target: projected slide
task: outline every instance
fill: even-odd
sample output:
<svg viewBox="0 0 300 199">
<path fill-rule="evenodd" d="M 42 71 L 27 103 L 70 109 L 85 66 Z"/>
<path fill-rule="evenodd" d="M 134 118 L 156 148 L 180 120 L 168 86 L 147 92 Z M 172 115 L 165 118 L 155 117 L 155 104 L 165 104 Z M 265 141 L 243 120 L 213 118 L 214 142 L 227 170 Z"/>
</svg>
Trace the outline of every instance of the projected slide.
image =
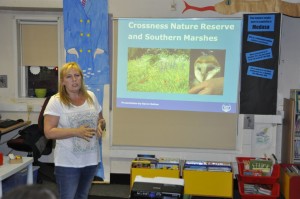
<svg viewBox="0 0 300 199">
<path fill-rule="evenodd" d="M 176 110 L 191 111 L 212 112 L 237 113 L 240 65 L 241 45 L 241 31 L 242 21 L 235 19 L 135 19 L 125 18 L 118 20 L 118 34 L 117 73 L 117 78 L 116 107 L 121 108 L 156 109 L 163 110 Z"/>
</svg>

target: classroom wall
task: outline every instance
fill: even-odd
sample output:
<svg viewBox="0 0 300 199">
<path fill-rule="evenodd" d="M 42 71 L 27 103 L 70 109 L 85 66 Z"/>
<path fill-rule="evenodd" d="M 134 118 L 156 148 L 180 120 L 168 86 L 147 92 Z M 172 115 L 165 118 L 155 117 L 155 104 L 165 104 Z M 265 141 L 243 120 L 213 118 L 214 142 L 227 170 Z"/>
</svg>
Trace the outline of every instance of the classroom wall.
<svg viewBox="0 0 300 199">
<path fill-rule="evenodd" d="M 254 129 L 244 129 L 244 115 L 239 115 L 237 138 L 237 145 L 236 150 L 207 150 L 176 148 L 178 149 L 135 147 L 114 147 L 110 145 L 111 141 L 111 136 L 107 136 L 105 141 L 105 156 L 109 158 L 110 173 L 129 173 L 130 161 L 135 157 L 137 153 L 150 153 L 155 154 L 159 157 L 175 157 L 185 159 L 200 159 L 207 160 L 234 161 L 236 156 L 261 156 L 264 151 L 268 154 L 275 153 L 279 159 L 281 156 L 281 121 L 283 98 L 289 96 L 289 89 L 300 87 L 299 77 L 300 73 L 299 68 L 299 40 L 296 39 L 300 32 L 300 24 L 298 18 L 292 18 L 283 16 L 283 31 L 281 41 L 281 53 L 279 66 L 278 95 L 277 103 L 279 112 L 277 116 L 268 116 L 256 115 Z M 0 110 L 3 118 L 20 118 L 27 119 L 27 103 L 34 104 L 34 112 L 28 117 L 32 122 L 36 123 L 39 111 L 43 101 L 38 99 L 32 100 L 16 100 L 16 50 L 12 47 L 16 44 L 12 32 L 13 27 L 12 20 L 15 14 L 34 15 L 37 10 L 51 10 L 51 14 L 43 12 L 44 14 L 61 15 L 62 4 L 62 0 L 37 0 L 18 1 L 2 0 L 0 3 L 0 64 L 0 75 L 4 74 L 8 76 L 8 88 L 0 88 Z M 193 11 L 189 11 L 182 14 L 184 6 L 182 0 L 109 0 L 109 11 L 113 17 L 242 17 L 241 13 L 229 16 L 225 15 L 221 15 L 212 11 L 201 12 Z M 268 129 L 269 135 L 271 142 L 267 144 L 257 146 L 256 133 L 264 128 Z M 201 6 L 205 4 L 213 4 L 220 1 L 217 0 L 201 1 L 202 5 L 196 0 L 192 0 L 188 3 Z M 0 150 L 8 150 L 5 144 L 5 140 L 3 137 L 0 144 Z M 53 159 L 53 154 L 42 158 L 42 161 L 51 162 Z M 170 5 L 176 3 L 176 10 L 172 11 Z M 107 118 L 111 118 L 112 113 L 108 111 Z M 108 134 L 113 134 L 108 128 Z M 108 100 L 109 94 L 104 97 Z M 35 12 L 31 11 L 26 10 L 35 10 Z"/>
</svg>

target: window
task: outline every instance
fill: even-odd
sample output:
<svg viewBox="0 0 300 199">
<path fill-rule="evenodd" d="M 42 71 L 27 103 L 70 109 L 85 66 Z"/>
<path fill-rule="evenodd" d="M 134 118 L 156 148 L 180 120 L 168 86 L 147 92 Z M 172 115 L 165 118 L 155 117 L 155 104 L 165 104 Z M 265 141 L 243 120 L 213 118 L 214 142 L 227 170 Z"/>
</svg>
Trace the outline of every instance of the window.
<svg viewBox="0 0 300 199">
<path fill-rule="evenodd" d="M 37 96 L 35 90 L 40 88 L 46 89 L 46 96 L 55 94 L 58 90 L 58 67 L 60 63 L 60 36 L 60 18 L 58 17 L 47 18 L 43 17 L 38 17 L 34 18 L 21 18 L 16 20 L 17 34 L 18 64 L 18 75 L 19 79 L 18 86 L 18 98 L 34 98 L 42 96 Z"/>
<path fill-rule="evenodd" d="M 49 96 L 54 94 L 57 93 L 58 89 L 58 67 L 56 66 L 49 67 L 41 66 L 35 67 L 37 66 L 25 66 L 25 72 L 27 75 L 27 97 L 38 97 L 35 91 L 35 89 L 46 89 L 46 91 L 45 96 Z"/>
</svg>

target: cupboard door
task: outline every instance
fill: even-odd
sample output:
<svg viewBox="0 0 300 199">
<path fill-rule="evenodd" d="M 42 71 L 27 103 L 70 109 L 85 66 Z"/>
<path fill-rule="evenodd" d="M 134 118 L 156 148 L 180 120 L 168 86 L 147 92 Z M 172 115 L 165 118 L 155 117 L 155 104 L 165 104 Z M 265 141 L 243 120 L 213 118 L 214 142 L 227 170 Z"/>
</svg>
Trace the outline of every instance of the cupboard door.
<svg viewBox="0 0 300 199">
<path fill-rule="evenodd" d="M 284 102 L 284 117 L 283 121 L 282 140 L 282 155 L 281 159 L 282 163 L 293 163 L 294 161 L 294 141 L 295 121 L 295 100 L 293 99 L 286 99 L 285 97 Z"/>
</svg>

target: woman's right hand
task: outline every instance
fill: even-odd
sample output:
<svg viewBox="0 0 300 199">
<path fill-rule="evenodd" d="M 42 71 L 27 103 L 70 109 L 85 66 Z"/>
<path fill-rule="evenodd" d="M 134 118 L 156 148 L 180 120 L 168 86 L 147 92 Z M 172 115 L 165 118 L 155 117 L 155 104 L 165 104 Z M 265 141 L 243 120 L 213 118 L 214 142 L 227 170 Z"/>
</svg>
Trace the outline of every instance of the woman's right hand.
<svg viewBox="0 0 300 199">
<path fill-rule="evenodd" d="M 97 135 L 98 137 L 102 137 L 103 134 L 106 130 L 106 122 L 104 118 L 100 119 L 98 121 Z"/>
<path fill-rule="evenodd" d="M 83 125 L 79 127 L 78 134 L 77 136 L 86 140 L 86 141 L 90 141 L 90 139 L 94 136 L 96 132 L 95 129 L 91 128 L 90 129 L 88 125 Z"/>
</svg>

